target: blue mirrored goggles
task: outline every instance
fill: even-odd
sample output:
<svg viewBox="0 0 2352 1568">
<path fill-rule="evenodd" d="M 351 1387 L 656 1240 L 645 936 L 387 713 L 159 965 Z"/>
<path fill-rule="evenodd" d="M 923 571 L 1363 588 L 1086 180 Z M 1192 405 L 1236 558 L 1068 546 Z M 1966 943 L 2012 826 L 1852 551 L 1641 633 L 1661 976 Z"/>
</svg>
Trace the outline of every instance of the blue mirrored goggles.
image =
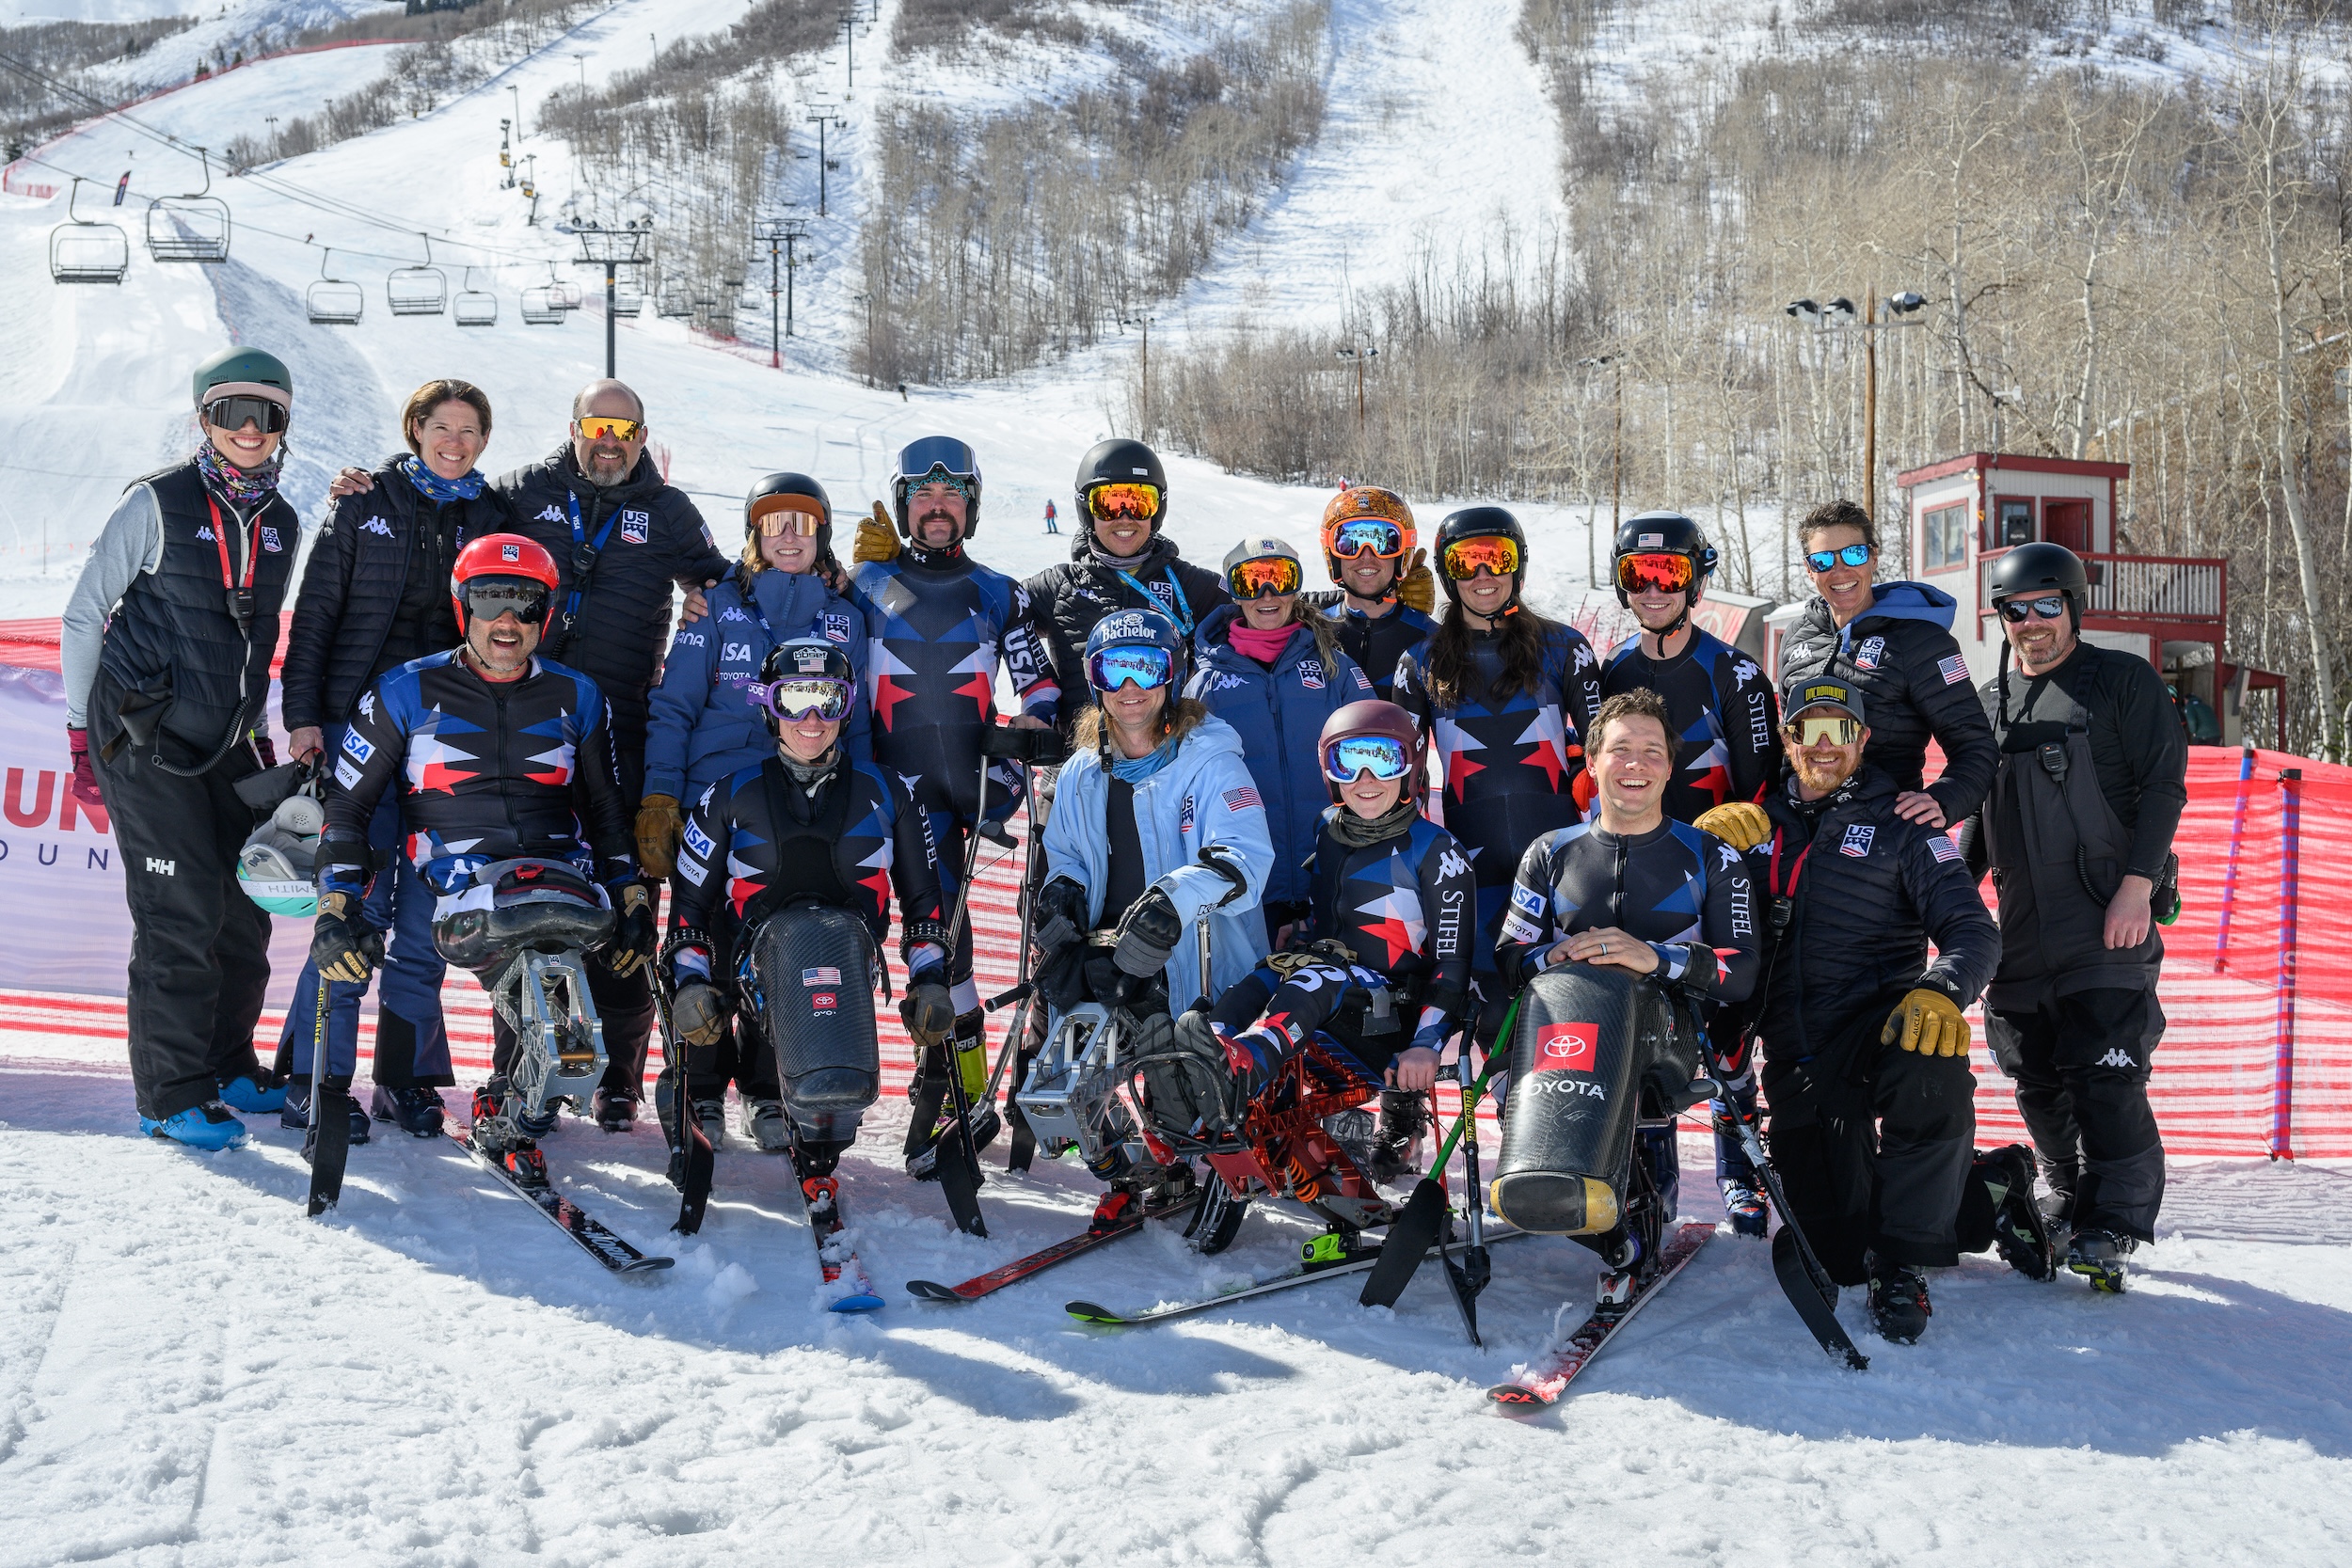
<svg viewBox="0 0 2352 1568">
<path fill-rule="evenodd" d="M 1130 683 L 1147 691 L 1168 685 L 1173 678 L 1174 659 L 1168 649 L 1148 644 L 1131 644 L 1103 648 L 1088 658 L 1088 682 L 1097 691 L 1109 692 Z"/>
<path fill-rule="evenodd" d="M 1397 738 L 1386 736 L 1352 736 L 1340 738 L 1325 748 L 1324 765 L 1327 779 L 1343 784 L 1353 782 L 1361 772 L 1370 771 L 1375 779 L 1385 782 L 1405 778 L 1411 769 L 1412 754 Z"/>
<path fill-rule="evenodd" d="M 1332 533 L 1330 554 L 1343 560 L 1352 560 L 1367 553 L 1380 559 L 1394 559 L 1402 555 L 1405 542 L 1402 531 L 1394 522 L 1379 517 L 1357 517 L 1341 524 Z"/>
<path fill-rule="evenodd" d="M 1847 567 L 1858 567 L 1867 563 L 1873 557 L 1873 547 L 1866 544 L 1853 544 L 1835 551 L 1823 550 L 1807 552 L 1804 557 L 1808 568 L 1815 574 L 1825 573 L 1841 564 Z"/>
</svg>

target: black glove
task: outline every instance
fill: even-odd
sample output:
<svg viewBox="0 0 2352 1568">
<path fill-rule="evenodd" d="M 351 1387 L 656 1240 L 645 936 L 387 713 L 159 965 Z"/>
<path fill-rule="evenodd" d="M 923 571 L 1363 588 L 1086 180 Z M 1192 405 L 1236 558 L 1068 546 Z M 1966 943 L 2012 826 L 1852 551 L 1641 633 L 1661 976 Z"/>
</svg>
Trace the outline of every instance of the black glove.
<svg viewBox="0 0 2352 1568">
<path fill-rule="evenodd" d="M 621 890 L 621 907 L 612 935 L 600 951 L 606 966 L 614 976 L 628 976 L 653 956 L 656 947 L 657 927 L 650 895 L 643 883 L 629 882 Z"/>
<path fill-rule="evenodd" d="M 948 985 L 935 978 L 912 979 L 900 1006 L 901 1021 L 919 1050 L 930 1050 L 953 1034 L 956 1013 Z"/>
<path fill-rule="evenodd" d="M 1086 889 L 1068 878 L 1055 877 L 1035 894 L 1032 911 L 1032 942 L 1041 964 L 1048 963 L 1083 937 L 1089 916 Z"/>
<path fill-rule="evenodd" d="M 384 936 L 358 918 L 358 900 L 348 893 L 331 892 L 322 895 L 310 951 L 311 960 L 324 979 L 344 983 L 364 983 L 375 965 L 381 962 L 385 947 Z"/>
<path fill-rule="evenodd" d="M 1120 972 L 1137 978 L 1149 978 L 1163 972 L 1183 935 L 1183 923 L 1176 909 L 1165 893 L 1154 887 L 1138 899 L 1120 920 L 1112 957 Z"/>
</svg>

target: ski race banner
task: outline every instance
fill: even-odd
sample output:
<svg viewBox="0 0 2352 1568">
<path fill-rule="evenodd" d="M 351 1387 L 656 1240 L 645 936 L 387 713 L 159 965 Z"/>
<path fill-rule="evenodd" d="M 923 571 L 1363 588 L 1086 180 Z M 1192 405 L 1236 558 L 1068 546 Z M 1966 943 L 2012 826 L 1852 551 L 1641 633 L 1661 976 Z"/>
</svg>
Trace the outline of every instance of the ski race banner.
<svg viewBox="0 0 2352 1568">
<path fill-rule="evenodd" d="M 2344 911 L 2352 907 L 2352 769 L 2270 752 L 2191 748 L 2187 808 L 2179 835 L 2184 911 L 2163 936 L 2168 953 L 2160 996 L 2169 1025 L 2156 1058 L 2151 1096 L 2170 1153 L 2182 1156 L 2352 1157 L 2352 954 Z M 0 942 L 0 1060 L 67 1060 L 122 1071 L 123 997 L 131 938 L 119 855 L 102 814 L 81 808 L 70 793 L 56 620 L 0 622 L 0 906 L 8 912 L 8 941 Z M 984 998 L 1014 985 L 1021 935 L 1016 895 L 1023 858 L 985 846 L 972 906 L 978 985 Z M 488 1070 L 488 1007 L 469 975 L 456 973 L 443 990 L 460 1075 Z M 2026 1138 L 2010 1092 L 1983 1047 L 1980 1020 L 1973 1060 L 1983 1084 L 1976 1102 L 1981 1146 Z M 273 982 L 262 1029 L 266 1057 L 308 945 L 309 923 L 279 919 L 272 950 Z M 884 1068 L 896 1085 L 912 1072 L 913 1052 L 892 1009 L 882 1008 Z M 373 1039 L 372 1007 L 361 1031 L 363 1053 Z M 999 1043 L 1009 1013 L 996 1014 L 992 1032 Z"/>
</svg>

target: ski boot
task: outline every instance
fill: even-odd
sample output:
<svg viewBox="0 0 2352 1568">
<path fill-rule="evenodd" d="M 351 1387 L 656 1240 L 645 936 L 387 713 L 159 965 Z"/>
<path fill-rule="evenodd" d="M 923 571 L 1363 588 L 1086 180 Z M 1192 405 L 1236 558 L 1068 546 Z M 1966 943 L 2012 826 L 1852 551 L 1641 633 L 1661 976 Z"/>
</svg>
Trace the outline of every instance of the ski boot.
<svg viewBox="0 0 2352 1568">
<path fill-rule="evenodd" d="M 1719 1182 L 1725 1211 L 1736 1235 L 1762 1239 L 1769 1233 L 1770 1209 L 1767 1197 L 1753 1186 L 1735 1178 L 1724 1178 Z"/>
<path fill-rule="evenodd" d="M 2129 1266 L 2125 1260 L 2137 1243 L 2129 1234 L 2089 1228 L 2074 1231 L 2066 1250 L 2066 1268 L 2086 1278 L 2096 1291 L 2122 1295 L 2128 1289 Z"/>
<path fill-rule="evenodd" d="M 639 1100 L 638 1091 L 628 1086 L 598 1086 L 592 1096 L 591 1116 L 600 1129 L 608 1132 L 627 1132 L 633 1126 Z"/>
<path fill-rule="evenodd" d="M 2058 1248 L 2043 1210 L 2033 1195 L 2036 1168 L 2033 1153 L 2023 1145 L 2010 1145 L 1978 1156 L 1972 1175 L 1983 1182 L 1994 1205 L 1994 1241 L 1999 1255 L 2014 1269 L 2038 1282 L 2055 1278 Z"/>
<path fill-rule="evenodd" d="M 193 1148 L 210 1152 L 240 1148 L 249 1140 L 246 1128 L 221 1100 L 213 1100 L 160 1119 L 140 1117 L 140 1127 L 144 1135 L 174 1141 Z"/>
<path fill-rule="evenodd" d="M 1418 1170 L 1417 1148 L 1427 1127 L 1427 1100 L 1416 1092 L 1391 1089 L 1381 1093 L 1377 1129 L 1370 1144 L 1368 1157 L 1360 1162 L 1368 1177 L 1377 1184 L 1388 1184 Z"/>
<path fill-rule="evenodd" d="M 544 1187 L 548 1180 L 545 1158 L 527 1126 L 541 1120 L 509 1113 L 510 1089 L 505 1078 L 496 1074 L 475 1092 L 471 1106 L 470 1135 L 475 1147 L 497 1161 L 515 1180 L 527 1187 Z M 552 1122 L 552 1111 L 544 1118 Z"/>
<path fill-rule="evenodd" d="M 371 1109 L 374 1119 L 393 1123 L 413 1136 L 427 1138 L 440 1135 L 444 1126 L 445 1109 L 437 1090 L 428 1086 L 389 1088 L 379 1085 L 373 1089 Z"/>
<path fill-rule="evenodd" d="M 1595 1316 L 1605 1319 L 1622 1316 L 1629 1307 L 1639 1290 L 1646 1260 L 1640 1236 L 1628 1230 L 1612 1248 L 1601 1254 L 1606 1269 L 1597 1287 Z"/>
<path fill-rule="evenodd" d="M 694 1118 L 703 1130 L 706 1140 L 714 1151 L 723 1147 L 725 1123 L 723 1100 L 719 1098 L 694 1099 L 691 1103 Z"/>
<path fill-rule="evenodd" d="M 304 1153 L 306 1160 L 310 1150 L 311 1086 L 310 1078 L 306 1075 L 292 1080 L 286 1086 L 279 1117 L 281 1128 L 305 1132 Z M 348 1143 L 355 1147 L 366 1144 L 371 1137 L 372 1120 L 367 1110 L 350 1096 L 347 1084 L 345 1088 L 348 1120 Z"/>
<path fill-rule="evenodd" d="M 282 1110 L 288 1083 L 284 1076 L 267 1069 L 257 1068 L 253 1072 L 236 1075 L 220 1083 L 218 1099 L 232 1110 L 251 1114 L 261 1114 Z"/>
<path fill-rule="evenodd" d="M 1906 1345 L 1915 1343 L 1932 1312 L 1924 1274 L 1913 1267 L 1881 1261 L 1874 1253 L 1869 1259 L 1869 1305 L 1878 1332 L 1890 1342 Z"/>
<path fill-rule="evenodd" d="M 792 1147 L 792 1132 L 779 1100 L 745 1098 L 741 1103 L 740 1128 L 760 1152 L 772 1154 L 785 1152 Z"/>
</svg>

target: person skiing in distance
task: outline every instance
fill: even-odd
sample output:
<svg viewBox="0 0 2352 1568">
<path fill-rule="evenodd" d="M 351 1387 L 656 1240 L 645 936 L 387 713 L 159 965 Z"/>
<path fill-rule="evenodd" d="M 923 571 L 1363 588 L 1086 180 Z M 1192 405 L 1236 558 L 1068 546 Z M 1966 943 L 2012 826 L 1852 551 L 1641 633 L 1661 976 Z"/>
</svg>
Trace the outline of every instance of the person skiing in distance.
<svg viewBox="0 0 2352 1568">
<path fill-rule="evenodd" d="M 1668 818 L 1664 800 L 1680 754 L 1665 699 L 1645 688 L 1605 698 L 1589 731 L 1594 742 L 1586 761 L 1596 785 L 1597 816 L 1536 836 L 1518 861 L 1494 953 L 1502 986 L 1514 990 L 1540 970 L 1568 962 L 1607 965 L 1655 977 L 1699 1015 L 1746 999 L 1756 982 L 1761 949 L 1752 881 L 1739 853 L 1707 832 Z M 1657 1261 L 1644 1256 L 1640 1235 L 1621 1223 L 1608 1232 L 1574 1238 L 1601 1255 L 1610 1271 L 1599 1288 L 1603 1305 L 1629 1301 L 1641 1275 Z M 1673 1109 L 1644 1117 L 1637 1145 L 1669 1219 L 1677 1213 L 1679 1166 Z"/>
<path fill-rule="evenodd" d="M 63 615 L 60 651 L 73 798 L 109 826 L 122 858 L 133 936 L 126 988 L 129 1059 L 142 1132 L 208 1151 L 238 1147 L 247 1134 L 238 1116 L 281 1109 L 283 1083 L 262 1069 L 251 1044 L 269 975 L 270 917 L 246 895 L 236 878 L 239 852 L 256 816 L 233 786 L 276 761 L 265 725 L 270 667 L 299 538 L 298 516 L 277 490 L 292 404 L 291 376 L 282 361 L 259 348 L 229 348 L 205 357 L 192 374 L 192 400 L 203 438 L 189 460 L 132 483 L 100 531 Z"/>
<path fill-rule="evenodd" d="M 1897 783 L 1901 816 L 1927 826 L 1952 828 L 1977 809 L 1993 779 L 1996 754 L 1981 705 L 1970 689 L 1966 664 L 1950 631 L 1957 603 L 1949 595 L 1925 583 L 1875 581 L 1879 542 L 1873 518 L 1851 500 L 1838 499 L 1815 508 L 1799 523 L 1804 562 L 1817 594 L 1784 639 L 1777 679 L 1783 689 L 1802 679 L 1823 675 L 1854 683 L 1868 699 L 1878 739 L 1872 765 Z M 1933 784 L 1924 784 L 1925 752 L 1930 738 L 1944 752 L 1945 767 Z"/>
<path fill-rule="evenodd" d="M 1226 990 L 1207 1012 L 1186 1011 L 1176 1020 L 1175 1044 L 1234 1080 L 1221 1106 L 1198 1099 L 1200 1076 L 1165 1073 L 1152 1097 L 1193 1123 L 1233 1111 L 1270 1081 L 1280 1063 L 1318 1035 L 1385 1084 L 1380 1118 L 1362 1164 L 1375 1181 L 1391 1181 L 1404 1172 L 1411 1143 L 1425 1128 L 1425 1097 L 1435 1085 L 1439 1055 L 1466 1006 L 1476 891 L 1469 863 L 1451 833 L 1419 813 L 1426 783 L 1424 743 L 1409 715 L 1390 702 L 1361 699 L 1336 709 L 1320 728 L 1318 762 L 1331 803 L 1322 812 L 1309 872 L 1311 909 L 1281 951 Z"/>
<path fill-rule="evenodd" d="M 1755 813 L 1778 768 L 1776 701 L 1757 662 L 1692 623 L 1718 558 L 1703 529 L 1684 515 L 1653 510 L 1624 521 L 1613 544 L 1612 573 L 1619 603 L 1632 611 L 1642 629 L 1605 658 L 1600 684 L 1605 696 L 1636 689 L 1655 690 L 1665 703 L 1678 756 L 1663 795 L 1668 817 L 1713 830 L 1708 815 L 1730 802 L 1745 802 Z M 1742 1151 L 1729 1121 L 1735 1108 L 1719 1106 L 1715 1176 L 1735 1233 L 1761 1238 L 1769 1226 L 1762 1183 Z M 1736 1019 L 1720 1009 L 1712 1022 L 1713 1044 L 1741 1117 L 1753 1117 L 1756 1090 Z"/>
<path fill-rule="evenodd" d="M 1796 1221 L 1829 1276 L 1840 1285 L 1867 1284 L 1875 1324 L 1890 1342 L 1914 1343 L 1931 1312 L 1924 1271 L 1994 1243 L 2022 1272 L 2047 1278 L 2050 1258 L 2021 1149 L 1975 1158 L 1968 1026 L 1962 1015 L 1993 972 L 1999 939 L 1948 835 L 1904 816 L 1897 783 L 1868 761 L 1867 699 L 1857 683 L 1811 675 L 1784 686 L 1786 784 L 1768 795 L 1766 831 L 1754 838 L 1729 825 L 1767 896 L 1769 954 L 1756 1010 L 1772 1161 Z"/>
<path fill-rule="evenodd" d="M 1288 927 L 1308 913 L 1311 883 L 1307 867 L 1330 793 L 1314 773 L 1315 759 L 1304 737 L 1342 706 L 1373 695 L 1372 682 L 1339 648 L 1330 622 L 1305 607 L 1298 594 L 1304 569 L 1295 549 L 1282 540 L 1243 540 L 1224 559 L 1224 581 L 1233 602 L 1211 612 L 1193 639 L 1197 668 L 1184 692 L 1241 735 L 1246 763 L 1266 807 L 1276 858 L 1260 903 L 1276 946 L 1282 946 Z"/>
<path fill-rule="evenodd" d="M 2186 736 L 2156 671 L 2142 657 L 2086 643 L 2079 634 L 2090 590 L 2083 562 L 2061 546 L 2039 542 L 2011 548 L 1994 562 L 1986 584 L 2006 638 L 1999 673 L 1981 693 L 1999 756 L 1991 794 L 1963 835 L 1972 869 L 1992 868 L 2000 919 L 2000 964 L 1986 993 L 1988 1045 L 2010 1080 L 2051 1190 L 2055 1220 L 2069 1230 L 2065 1265 L 2103 1291 L 2123 1291 L 2135 1246 L 2152 1240 L 2166 1181 L 2162 1138 L 2146 1094 L 2153 1055 L 2166 1023 L 2156 992 L 2164 948 L 2155 926 L 2178 911 L 2178 859 L 2170 847 L 2185 801 Z"/>
<path fill-rule="evenodd" d="M 855 672 L 847 655 L 828 637 L 788 638 L 769 652 L 751 694 L 771 739 L 770 754 L 711 784 L 695 799 L 678 853 L 670 926 L 658 977 L 671 995 L 673 1025 L 689 1049 L 689 1079 L 709 1081 L 703 1056 L 724 1043 L 733 1011 L 739 1053 L 766 1056 L 758 1070 L 773 1083 L 779 1072 L 770 1027 L 751 1006 L 750 957 L 763 924 L 805 902 L 850 910 L 865 923 L 878 952 L 889 927 L 890 895 L 896 893 L 909 984 L 901 1013 L 919 1053 L 934 1053 L 952 1037 L 956 1009 L 950 995 L 946 900 L 926 819 L 902 780 L 885 768 L 850 758 L 844 726 L 858 702 Z M 848 1141 L 802 1132 L 779 1106 L 778 1127 L 813 1212 L 837 1212 L 835 1166 Z M 862 984 L 865 976 L 842 974 L 839 984 Z"/>
<path fill-rule="evenodd" d="M 493 429 L 490 401 L 479 387 L 440 377 L 421 385 L 404 405 L 401 423 L 405 448 L 373 470 L 372 489 L 335 500 L 309 556 L 290 630 L 281 676 L 281 705 L 292 755 L 300 760 L 338 749 L 357 705 L 379 676 L 416 658 L 445 652 L 461 641 L 448 586 L 452 564 L 469 539 L 504 531 L 508 510 L 475 467 Z M 371 847 L 380 862 L 361 908 L 364 920 L 391 935 L 381 980 L 372 1072 L 373 1116 L 421 1138 L 440 1133 L 446 1114 L 438 1089 L 455 1084 L 439 995 L 446 966 L 432 942 L 434 894 L 399 848 L 403 836 L 397 793 L 387 791 L 371 824 Z M 315 1009 L 304 1003 L 320 982 L 314 966 L 306 962 L 279 1041 L 279 1068 L 290 1076 L 281 1125 L 307 1129 Z M 361 990 L 341 986 L 330 990 L 330 1069 L 347 1077 L 355 1070 Z M 365 1142 L 369 1113 L 353 1103 L 352 1142 Z"/>
<path fill-rule="evenodd" d="M 469 542 L 453 566 L 450 585 L 462 641 L 456 648 L 409 662 L 375 680 L 358 705 L 335 756 L 318 856 L 321 897 L 310 956 L 323 977 L 346 984 L 363 983 L 373 964 L 373 933 L 359 911 L 369 866 L 367 830 L 385 791 L 397 791 L 407 833 L 405 852 L 437 895 L 436 941 L 453 962 L 452 920 L 489 892 L 476 875 L 518 857 L 566 862 L 597 886 L 618 916 L 613 933 L 588 968 L 626 979 L 646 966 L 657 935 L 652 899 L 633 863 L 628 807 L 612 753 L 609 712 L 596 682 L 536 654 L 562 578 L 556 559 L 546 548 L 518 534 L 492 533 Z M 493 1074 L 473 1098 L 475 1139 L 520 1182 L 544 1184 L 547 1169 L 536 1140 L 554 1129 L 553 1109 L 540 1121 L 509 1102 L 516 1034 L 502 1010 L 493 1009 Z M 502 984 L 506 958 L 478 974 L 486 990 Z"/>
<path fill-rule="evenodd" d="M 1591 798 L 1583 744 L 1600 703 L 1598 661 L 1581 632 L 1545 618 L 1519 602 L 1527 563 L 1525 535 L 1515 516 L 1502 507 L 1477 506 L 1452 513 L 1439 525 L 1437 545 L 1449 607 L 1425 654 L 1400 662 L 1393 698 L 1423 726 L 1442 762 L 1441 810 L 1477 872 L 1480 936 L 1473 949 L 1473 985 L 1491 1002 L 1496 989 L 1493 951 L 1518 857 L 1538 834 L 1580 821 Z M 1504 1010 L 1497 1005 L 1480 1012 L 1481 1044 L 1489 1043 Z"/>
<path fill-rule="evenodd" d="M 670 609 L 675 589 L 686 593 L 681 620 L 691 622 L 706 614 L 705 593 L 731 569 L 686 493 L 667 483 L 647 450 L 651 430 L 641 397 L 623 381 L 591 381 L 576 394 L 566 437 L 547 458 L 492 482 L 509 508 L 512 529 L 549 551 L 563 578 L 544 633 L 547 657 L 569 660 L 597 684 L 609 706 L 613 755 L 628 800 L 642 799 L 650 689 L 670 640 Z M 625 1131 L 634 1122 L 654 1017 L 649 982 L 642 968 L 623 974 L 591 968 L 596 1002 L 605 1026 L 609 1061 L 605 1083 L 595 1098 L 595 1117 L 606 1131 Z M 370 476 L 346 467 L 329 489 L 337 497 L 371 488 Z"/>
<path fill-rule="evenodd" d="M 867 672 L 875 759 L 904 779 L 939 850 L 944 895 L 952 908 L 976 835 L 1010 847 L 1005 822 L 1023 802 L 1024 770 L 1009 760 L 987 765 L 993 789 L 982 800 L 982 742 L 995 721 L 995 675 L 1000 662 L 1023 706 L 1012 728 L 1050 731 L 1060 696 L 1040 646 L 1027 591 L 1019 581 L 973 561 L 967 547 L 980 521 L 983 478 L 970 446 L 950 436 L 926 436 L 902 448 L 891 486 L 891 529 L 876 543 L 864 524 L 848 595 L 860 610 L 871 649 Z M 911 1174 L 929 1179 L 939 1141 L 952 1125 L 946 1072 L 961 1073 L 975 1150 L 993 1140 L 1002 1121 L 989 1096 L 983 1014 L 972 974 L 973 942 L 968 920 L 959 933 L 949 969 L 958 1014 L 951 1042 L 921 1052 L 910 1091 L 913 1106 L 905 1150 Z"/>
<path fill-rule="evenodd" d="M 707 618 L 679 626 L 649 701 L 644 790 L 635 816 L 639 863 L 647 875 L 671 879 L 673 902 L 685 895 L 674 870 L 684 822 L 679 803 L 698 798 L 708 786 L 774 753 L 770 718 L 755 699 L 770 652 L 787 640 L 810 636 L 829 642 L 848 658 L 852 679 L 862 680 L 867 653 L 863 612 L 829 588 L 833 519 L 826 491 L 804 473 L 776 472 L 756 481 L 745 498 L 742 554 L 726 577 L 707 592 Z M 705 1070 L 690 1074 L 687 1091 L 712 1147 L 723 1146 L 723 1095 L 730 1080 L 740 1089 L 742 1131 L 764 1152 L 783 1152 L 789 1142 L 772 1053 L 755 1031 L 723 1038 L 706 1055 Z M 839 742 L 853 764 L 873 760 L 865 706 L 855 704 L 842 724 Z M 714 914 L 713 934 L 724 940 L 730 917 L 723 904 Z"/>
<path fill-rule="evenodd" d="M 1422 658 L 1438 624 L 1432 617 L 1436 590 L 1423 549 L 1417 548 L 1414 517 L 1403 499 L 1392 490 L 1343 483 L 1327 505 L 1321 530 L 1323 552 L 1335 590 L 1306 595 L 1306 602 L 1327 614 L 1338 626 L 1340 647 L 1364 670 L 1382 701 L 1391 697 L 1398 663 L 1407 653 Z"/>
<path fill-rule="evenodd" d="M 1049 498 L 1044 503 L 1044 531 L 1048 534 L 1058 534 L 1056 501 Z"/>
</svg>

